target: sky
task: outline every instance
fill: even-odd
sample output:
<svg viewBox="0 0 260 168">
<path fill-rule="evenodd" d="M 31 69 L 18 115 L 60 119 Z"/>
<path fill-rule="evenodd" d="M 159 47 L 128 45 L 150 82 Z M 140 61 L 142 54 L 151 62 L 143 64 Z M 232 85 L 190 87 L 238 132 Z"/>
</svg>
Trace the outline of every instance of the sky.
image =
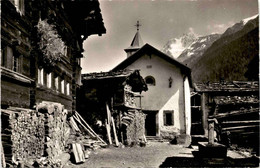
<svg viewBox="0 0 260 168">
<path fill-rule="evenodd" d="M 139 31 L 144 43 L 149 43 L 160 51 L 170 38 L 177 38 L 188 32 L 193 32 L 199 36 L 208 35 L 214 33 L 223 33 L 227 28 L 244 19 L 250 17 L 259 13 L 258 8 L 258 0 L 99 0 L 100 4 L 101 12 L 106 30 L 106 33 L 101 36 L 95 35 L 89 36 L 84 42 L 83 46 L 84 50 L 83 55 L 84 57 L 81 59 L 82 73 L 99 72 L 109 71 L 126 58 L 126 54 L 124 49 L 129 47 L 137 30 L 135 26 L 138 20 L 140 22 L 141 26 Z"/>
</svg>

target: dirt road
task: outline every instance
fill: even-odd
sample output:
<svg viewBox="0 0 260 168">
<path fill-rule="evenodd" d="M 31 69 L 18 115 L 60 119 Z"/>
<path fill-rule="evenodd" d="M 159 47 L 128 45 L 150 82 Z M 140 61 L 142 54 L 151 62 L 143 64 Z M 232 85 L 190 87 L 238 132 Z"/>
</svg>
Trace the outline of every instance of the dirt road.
<svg viewBox="0 0 260 168">
<path fill-rule="evenodd" d="M 151 142 L 145 147 L 129 147 L 121 148 L 111 147 L 99 149 L 91 153 L 90 157 L 86 161 L 85 163 L 79 164 L 77 165 L 69 163 L 65 168 L 71 168 L 78 167 L 82 168 L 88 167 L 86 168 L 107 167 L 158 167 L 164 162 L 167 157 L 176 156 L 181 156 L 190 157 L 192 156 L 191 151 L 193 149 L 185 148 L 179 145 L 172 145 L 168 143 L 164 142 Z"/>
</svg>

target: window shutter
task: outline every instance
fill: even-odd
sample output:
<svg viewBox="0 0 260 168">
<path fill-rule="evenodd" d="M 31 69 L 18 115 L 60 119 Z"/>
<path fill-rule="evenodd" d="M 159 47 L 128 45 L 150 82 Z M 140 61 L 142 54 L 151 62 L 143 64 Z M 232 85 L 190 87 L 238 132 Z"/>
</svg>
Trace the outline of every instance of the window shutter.
<svg viewBox="0 0 260 168">
<path fill-rule="evenodd" d="M 166 125 L 166 114 L 164 110 L 163 117 L 164 125 Z"/>
</svg>

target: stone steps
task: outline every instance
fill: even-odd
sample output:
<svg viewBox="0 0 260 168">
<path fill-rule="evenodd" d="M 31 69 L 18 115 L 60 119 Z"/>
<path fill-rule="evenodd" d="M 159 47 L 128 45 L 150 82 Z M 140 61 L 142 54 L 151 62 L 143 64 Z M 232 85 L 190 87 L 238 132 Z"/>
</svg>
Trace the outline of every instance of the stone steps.
<svg viewBox="0 0 260 168">
<path fill-rule="evenodd" d="M 158 142 L 165 142 L 169 140 L 163 139 L 161 137 L 157 136 L 146 136 L 147 141 Z"/>
</svg>

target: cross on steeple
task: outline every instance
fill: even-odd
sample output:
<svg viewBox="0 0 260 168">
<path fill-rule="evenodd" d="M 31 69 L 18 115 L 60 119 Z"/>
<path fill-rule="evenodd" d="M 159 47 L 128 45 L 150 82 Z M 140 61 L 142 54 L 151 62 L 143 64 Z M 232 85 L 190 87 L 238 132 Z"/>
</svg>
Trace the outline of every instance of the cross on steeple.
<svg viewBox="0 0 260 168">
<path fill-rule="evenodd" d="M 137 31 L 139 31 L 139 26 L 140 28 L 141 24 L 140 25 L 138 20 L 137 23 L 135 26 L 137 27 Z"/>
</svg>

